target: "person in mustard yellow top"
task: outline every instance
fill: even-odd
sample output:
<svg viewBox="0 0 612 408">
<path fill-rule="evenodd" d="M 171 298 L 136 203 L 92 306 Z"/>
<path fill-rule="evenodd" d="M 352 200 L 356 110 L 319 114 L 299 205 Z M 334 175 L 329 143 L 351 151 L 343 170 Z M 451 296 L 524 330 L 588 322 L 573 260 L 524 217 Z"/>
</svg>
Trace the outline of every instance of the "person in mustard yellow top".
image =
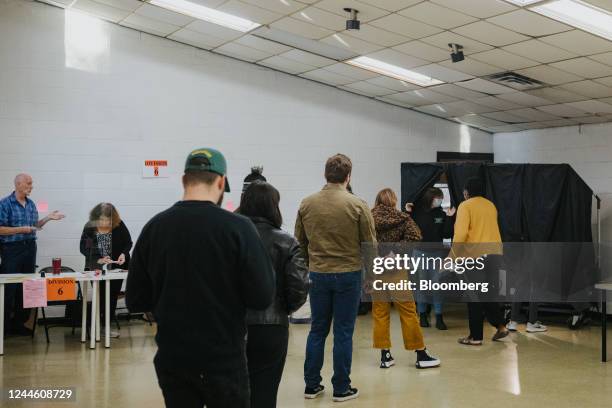
<svg viewBox="0 0 612 408">
<path fill-rule="evenodd" d="M 498 214 L 495 205 L 483 196 L 485 191 L 484 182 L 478 178 L 471 178 L 466 182 L 463 193 L 465 200 L 458 207 L 451 253 L 452 257 L 465 256 L 473 257 L 486 256 L 485 269 L 494 270 L 498 265 L 502 251 L 501 237 L 498 224 Z M 460 344 L 482 346 L 483 336 L 483 323 L 484 317 L 498 330 L 491 340 L 496 341 L 506 337 L 509 333 L 504 324 L 504 317 L 499 303 L 479 301 L 468 303 L 468 310 L 470 334 L 458 340 Z"/>
</svg>

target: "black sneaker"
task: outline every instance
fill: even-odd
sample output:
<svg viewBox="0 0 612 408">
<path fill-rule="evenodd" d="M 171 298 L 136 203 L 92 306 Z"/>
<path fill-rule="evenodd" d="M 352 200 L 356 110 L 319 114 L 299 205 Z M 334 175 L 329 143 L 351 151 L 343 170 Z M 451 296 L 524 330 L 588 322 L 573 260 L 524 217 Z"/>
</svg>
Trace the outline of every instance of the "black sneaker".
<svg viewBox="0 0 612 408">
<path fill-rule="evenodd" d="M 324 392 L 325 387 L 321 385 L 317 385 L 316 387 L 305 387 L 304 396 L 307 399 L 312 399 L 316 398 Z"/>
<path fill-rule="evenodd" d="M 423 350 L 416 350 L 417 356 L 417 360 L 415 364 L 416 368 L 422 369 L 431 368 L 440 366 L 440 360 L 435 357 L 430 355 L 427 349 Z"/>
<path fill-rule="evenodd" d="M 338 393 L 334 392 L 333 397 L 333 401 L 336 402 L 342 402 L 357 398 L 359 395 L 358 389 L 350 387 L 346 392 L 342 393 Z"/>
<path fill-rule="evenodd" d="M 382 349 L 381 352 L 381 359 L 380 368 L 388 368 L 394 365 L 395 363 L 393 358 L 390 352 L 390 350 Z"/>
<path fill-rule="evenodd" d="M 420 323 L 420 327 L 424 327 L 425 328 L 430 327 L 429 318 L 428 314 L 426 313 L 420 313 L 419 316 Z"/>
<path fill-rule="evenodd" d="M 439 330 L 447 330 L 447 327 L 444 321 L 443 322 L 443 318 L 442 314 L 437 314 L 436 317 L 436 328 Z"/>
</svg>

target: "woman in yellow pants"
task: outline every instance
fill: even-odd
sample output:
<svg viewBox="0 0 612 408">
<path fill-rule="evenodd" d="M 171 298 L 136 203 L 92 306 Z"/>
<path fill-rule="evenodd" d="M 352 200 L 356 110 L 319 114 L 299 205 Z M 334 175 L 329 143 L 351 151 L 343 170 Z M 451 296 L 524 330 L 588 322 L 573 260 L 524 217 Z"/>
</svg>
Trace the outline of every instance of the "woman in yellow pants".
<svg viewBox="0 0 612 408">
<path fill-rule="evenodd" d="M 393 291 L 389 291 L 384 294 L 386 296 L 385 301 L 373 301 L 372 307 L 374 348 L 381 349 L 381 368 L 388 368 L 395 364 L 391 354 L 390 327 L 390 303 L 393 302 L 400 316 L 400 320 L 405 350 L 415 350 L 417 357 L 415 365 L 418 368 L 432 368 L 440 365 L 440 360 L 428 353 L 424 343 L 415 304 L 411 296 L 407 297 Z M 375 223 L 378 243 L 404 242 L 417 241 L 421 240 L 421 233 L 417 225 L 407 213 L 403 213 L 397 209 L 397 196 L 391 189 L 385 188 L 378 193 L 372 213 Z M 407 276 L 400 272 L 392 272 L 386 277 L 385 281 L 401 279 L 401 276 Z M 380 293 L 375 297 L 380 299 Z"/>
</svg>

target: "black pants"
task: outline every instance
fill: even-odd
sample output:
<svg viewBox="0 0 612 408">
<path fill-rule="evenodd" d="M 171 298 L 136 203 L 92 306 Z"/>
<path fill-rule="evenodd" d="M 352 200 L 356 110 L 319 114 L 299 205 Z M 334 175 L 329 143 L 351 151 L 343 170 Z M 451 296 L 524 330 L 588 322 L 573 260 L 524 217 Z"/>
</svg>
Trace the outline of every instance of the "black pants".
<svg viewBox="0 0 612 408">
<path fill-rule="evenodd" d="M 500 325 L 504 324 L 504 318 L 501 306 L 498 302 L 471 302 L 467 304 L 468 306 L 468 310 L 470 337 L 474 340 L 479 341 L 483 339 L 483 324 L 485 316 L 491 325 L 497 328 Z"/>
<path fill-rule="evenodd" d="M 288 341 L 288 328 L 280 325 L 248 325 L 247 352 L 247 356 L 251 393 L 251 408 L 276 408 L 277 393 L 284 367 L 287 353 Z"/>
<path fill-rule="evenodd" d="M 159 385 L 163 393 L 165 404 L 167 408 L 214 408 L 249 408 L 250 402 L 248 375 L 246 364 L 241 367 L 227 366 L 223 372 L 208 373 L 191 370 L 180 367 L 181 362 L 177 362 L 175 367 L 169 367 L 159 364 L 156 358 L 155 364 Z"/>
<path fill-rule="evenodd" d="M 37 246 L 35 240 L 27 240 L 12 243 L 0 244 L 0 256 L 2 261 L 0 265 L 0 274 L 27 273 L 35 273 Z M 5 326 L 8 330 L 17 329 L 26 321 L 30 313 L 29 310 L 23 310 L 23 299 L 22 284 L 7 284 L 5 287 Z"/>
</svg>

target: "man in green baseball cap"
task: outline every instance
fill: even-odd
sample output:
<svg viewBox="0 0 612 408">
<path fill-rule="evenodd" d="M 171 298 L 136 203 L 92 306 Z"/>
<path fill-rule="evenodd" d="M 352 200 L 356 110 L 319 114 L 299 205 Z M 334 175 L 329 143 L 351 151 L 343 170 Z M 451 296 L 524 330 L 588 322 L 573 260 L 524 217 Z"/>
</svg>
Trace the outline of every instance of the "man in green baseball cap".
<svg viewBox="0 0 612 408">
<path fill-rule="evenodd" d="M 201 407 L 205 405 L 210 408 L 248 408 L 250 404 L 249 377 L 246 358 L 246 309 L 264 310 L 273 302 L 276 283 L 274 267 L 255 226 L 248 218 L 228 211 L 220 207 L 224 192 L 230 192 L 226 177 L 226 160 L 220 152 L 210 147 L 193 150 L 187 157 L 182 181 L 184 189 L 183 199 L 154 217 L 144 226 L 135 246 L 127 280 L 126 302 L 130 311 L 152 312 L 158 324 L 156 339 L 158 349 L 154 362 L 159 382 L 167 408 Z"/>
<path fill-rule="evenodd" d="M 222 176 L 225 180 L 225 185 L 224 192 L 230 192 L 230 189 L 226 174 L 227 170 L 226 160 L 221 152 L 215 149 L 209 148 L 200 148 L 192 151 L 187 157 L 185 165 L 185 174 L 192 174 L 196 175 L 203 172 L 212 173 Z"/>
</svg>

